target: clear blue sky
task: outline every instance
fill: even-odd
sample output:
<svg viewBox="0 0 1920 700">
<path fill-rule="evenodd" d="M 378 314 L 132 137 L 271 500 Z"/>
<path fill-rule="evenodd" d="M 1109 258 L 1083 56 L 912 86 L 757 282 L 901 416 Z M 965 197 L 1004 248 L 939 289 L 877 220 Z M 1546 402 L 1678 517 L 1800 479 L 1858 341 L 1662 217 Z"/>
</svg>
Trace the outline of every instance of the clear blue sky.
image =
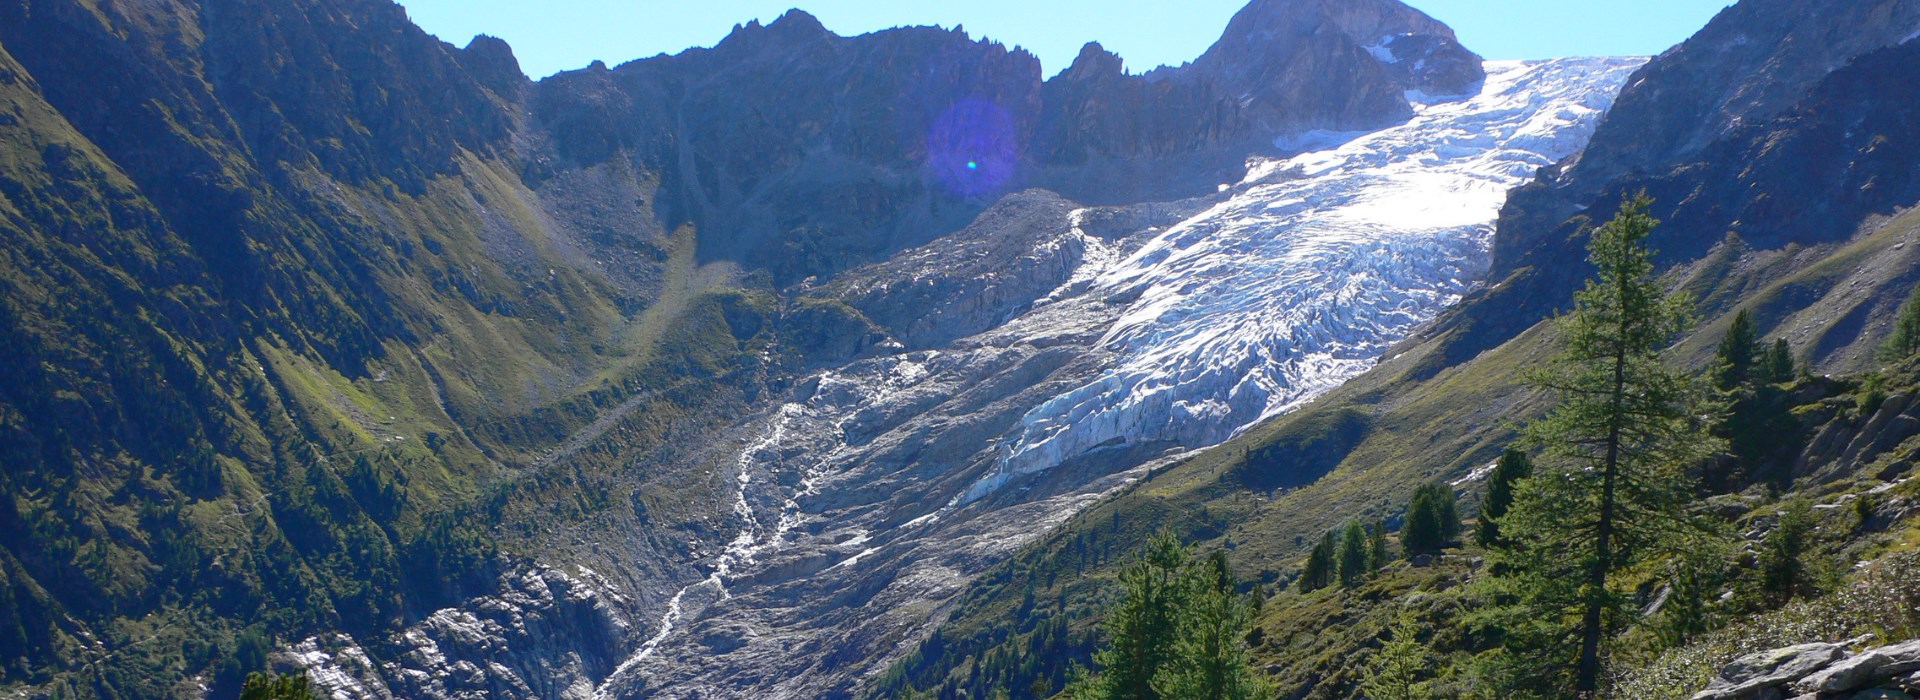
<svg viewBox="0 0 1920 700">
<path fill-rule="evenodd" d="M 1134 73 L 1195 58 L 1212 43 L 1244 0 L 542 0 L 400 0 L 417 24 L 443 39 L 462 46 L 475 34 L 486 33 L 508 40 L 526 71 L 535 78 L 585 66 L 598 58 L 612 66 L 633 59 L 715 44 L 737 24 L 756 18 L 767 23 L 795 5 L 810 11 L 834 32 L 847 36 L 907 24 L 962 25 L 973 35 L 1024 47 L 1040 57 L 1048 76 L 1065 68 L 1085 42 L 1097 40 L 1123 57 Z M 1537 58 L 1576 55 L 1645 55 L 1658 53 L 1695 32 L 1730 0 L 1410 0 L 1411 4 L 1454 27 L 1466 46 L 1490 58 Z"/>
</svg>

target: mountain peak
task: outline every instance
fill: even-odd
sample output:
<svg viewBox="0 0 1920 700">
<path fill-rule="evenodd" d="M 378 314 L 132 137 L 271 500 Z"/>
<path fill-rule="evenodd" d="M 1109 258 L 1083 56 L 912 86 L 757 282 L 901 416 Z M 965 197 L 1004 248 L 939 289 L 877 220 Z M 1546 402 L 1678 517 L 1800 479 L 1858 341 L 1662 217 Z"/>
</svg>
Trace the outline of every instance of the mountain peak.
<svg viewBox="0 0 1920 700">
<path fill-rule="evenodd" d="M 825 26 L 813 15 L 801 9 L 795 8 L 788 10 L 766 27 L 789 32 L 801 32 L 813 34 L 824 34 L 829 33 Z"/>
<path fill-rule="evenodd" d="M 1409 90 L 1450 95 L 1470 93 L 1485 76 L 1481 58 L 1459 45 L 1450 28 L 1398 0 L 1254 0 L 1234 16 L 1219 41 L 1192 63 L 1173 71 L 1208 82 L 1249 105 L 1259 126 L 1274 133 L 1315 128 L 1375 128 L 1412 115 L 1404 93 Z M 1329 83 L 1327 76 L 1345 76 L 1345 85 Z"/>
<path fill-rule="evenodd" d="M 1088 42 L 1082 49 L 1074 61 L 1062 75 L 1070 78 L 1077 79 L 1103 75 L 1125 74 L 1124 60 L 1121 56 L 1104 48 L 1099 42 Z"/>
</svg>

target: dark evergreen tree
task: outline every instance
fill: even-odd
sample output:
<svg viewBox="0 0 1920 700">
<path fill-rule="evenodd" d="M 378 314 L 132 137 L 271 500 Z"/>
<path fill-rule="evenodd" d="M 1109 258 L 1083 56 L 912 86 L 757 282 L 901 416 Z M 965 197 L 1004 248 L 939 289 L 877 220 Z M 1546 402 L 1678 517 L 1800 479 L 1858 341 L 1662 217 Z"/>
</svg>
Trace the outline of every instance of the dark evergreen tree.
<svg viewBox="0 0 1920 700">
<path fill-rule="evenodd" d="M 1782 338 L 1775 341 L 1768 350 L 1764 359 L 1765 377 L 1767 381 L 1774 383 L 1790 382 L 1794 379 L 1796 372 L 1795 362 L 1790 346 L 1786 340 Z"/>
<path fill-rule="evenodd" d="M 1373 570 L 1369 567 L 1369 552 L 1368 537 L 1364 528 L 1358 520 L 1351 520 L 1344 526 L 1340 539 L 1338 561 L 1340 582 L 1343 586 L 1350 587 L 1365 581 Z"/>
<path fill-rule="evenodd" d="M 1728 331 L 1718 346 L 1712 372 L 1716 387 L 1722 390 L 1731 390 L 1745 383 L 1754 376 L 1755 366 L 1761 356 L 1758 333 L 1749 313 L 1743 309 L 1736 314 Z"/>
<path fill-rule="evenodd" d="M 1430 483 L 1416 488 L 1407 512 L 1406 524 L 1402 531 L 1402 545 L 1408 557 L 1436 553 L 1458 540 L 1460 525 L 1456 498 L 1452 490 L 1444 484 Z"/>
<path fill-rule="evenodd" d="M 1335 534 L 1329 530 L 1311 551 L 1301 575 L 1299 584 L 1302 591 L 1309 592 L 1326 587 L 1334 582 L 1337 571 L 1336 548 Z"/>
<path fill-rule="evenodd" d="M 1501 456 L 1488 478 L 1488 490 L 1481 512 L 1475 535 L 1476 542 L 1485 547 L 1495 546 L 1502 541 L 1499 529 L 1499 519 L 1505 516 L 1513 501 L 1515 487 L 1519 481 L 1530 476 L 1532 472 L 1531 461 L 1526 452 L 1510 447 Z"/>
<path fill-rule="evenodd" d="M 1697 417 L 1708 413 L 1705 394 L 1689 375 L 1664 365 L 1660 354 L 1691 322 L 1686 298 L 1663 291 L 1644 240 L 1657 223 L 1647 212 L 1651 202 L 1642 194 L 1623 204 L 1618 216 L 1595 232 L 1588 249 L 1598 276 L 1575 296 L 1575 309 L 1555 322 L 1563 348 L 1551 365 L 1533 374 L 1531 381 L 1560 399 L 1549 415 L 1529 426 L 1530 437 L 1547 450 L 1542 472 L 1520 483 L 1511 511 L 1501 520 L 1502 532 L 1515 546 L 1495 551 L 1505 572 L 1497 581 L 1518 604 L 1506 620 L 1506 653 L 1528 666 L 1522 676 L 1535 688 L 1591 696 L 1599 690 L 1603 641 L 1615 630 L 1636 620 L 1629 588 L 1614 575 L 1683 548 L 1681 537 L 1709 531 L 1687 507 L 1693 494 L 1684 469 L 1720 449 Z"/>
</svg>

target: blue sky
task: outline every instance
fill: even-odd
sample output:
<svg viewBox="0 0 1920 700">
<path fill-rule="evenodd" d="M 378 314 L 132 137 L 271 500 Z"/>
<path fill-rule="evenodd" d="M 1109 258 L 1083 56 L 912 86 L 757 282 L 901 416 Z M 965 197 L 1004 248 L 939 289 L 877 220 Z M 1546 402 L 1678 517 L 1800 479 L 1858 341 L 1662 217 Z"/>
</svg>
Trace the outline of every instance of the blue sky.
<svg viewBox="0 0 1920 700">
<path fill-rule="evenodd" d="M 1214 41 L 1245 0 L 813 0 L 400 0 L 418 25 L 459 46 L 479 32 L 502 37 L 511 43 L 526 72 L 537 78 L 604 60 L 609 64 L 716 43 L 737 24 L 756 18 L 766 23 L 797 4 L 817 16 L 830 29 L 845 36 L 909 24 L 963 25 L 972 35 L 1026 48 L 1040 57 L 1048 76 L 1065 68 L 1085 42 L 1097 40 L 1126 59 L 1132 72 L 1192 60 Z M 1453 26 L 1468 47 L 1490 58 L 1537 58 L 1573 55 L 1646 55 L 1660 52 L 1701 28 L 1729 0 L 1410 0 L 1411 4 Z"/>
</svg>

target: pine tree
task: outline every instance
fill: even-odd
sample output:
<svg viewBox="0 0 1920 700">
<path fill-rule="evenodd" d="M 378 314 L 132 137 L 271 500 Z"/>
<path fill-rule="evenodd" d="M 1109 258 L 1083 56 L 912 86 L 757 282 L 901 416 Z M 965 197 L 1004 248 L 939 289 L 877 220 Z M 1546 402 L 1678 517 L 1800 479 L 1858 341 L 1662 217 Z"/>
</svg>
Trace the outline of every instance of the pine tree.
<svg viewBox="0 0 1920 700">
<path fill-rule="evenodd" d="M 1775 341 L 1767 352 L 1764 360 L 1765 374 L 1767 381 L 1774 383 L 1781 383 L 1793 381 L 1796 371 L 1795 363 L 1790 346 L 1786 340 L 1782 338 Z"/>
<path fill-rule="evenodd" d="M 1485 547 L 1492 547 L 1502 542 L 1499 527 L 1499 519 L 1505 516 L 1513 503 L 1514 489 L 1519 481 L 1530 476 L 1532 472 L 1531 461 L 1526 452 L 1510 447 L 1501 456 L 1488 478 L 1488 491 L 1481 512 L 1475 538 L 1477 543 Z"/>
<path fill-rule="evenodd" d="M 1124 593 L 1120 603 L 1104 621 L 1109 643 L 1094 656 L 1101 673 L 1089 682 L 1087 697 L 1108 700 L 1157 700 L 1161 697 L 1153 687 L 1153 679 L 1172 658 L 1178 631 L 1178 607 L 1185 594 L 1184 587 L 1190 582 L 1185 570 L 1190 554 L 1172 536 L 1164 534 L 1155 537 L 1146 550 L 1122 570 L 1120 580 Z"/>
<path fill-rule="evenodd" d="M 1436 553 L 1458 540 L 1460 525 L 1456 498 L 1451 489 L 1443 484 L 1431 483 L 1416 488 L 1408 508 L 1405 527 L 1402 532 L 1402 546 L 1409 558 L 1423 554 Z"/>
<path fill-rule="evenodd" d="M 1511 511 L 1501 520 L 1502 534 L 1516 545 L 1501 551 L 1508 593 L 1518 598 L 1507 642 L 1508 653 L 1528 659 L 1531 682 L 1551 689 L 1570 680 L 1576 695 L 1591 696 L 1598 690 L 1602 643 L 1608 633 L 1633 617 L 1628 594 L 1617 589 L 1614 574 L 1658 556 L 1681 535 L 1705 530 L 1685 508 L 1692 494 L 1683 468 L 1718 449 L 1696 417 L 1703 414 L 1704 394 L 1690 376 L 1663 365 L 1659 354 L 1691 322 L 1686 298 L 1665 293 L 1654 278 L 1654 266 L 1644 240 L 1657 223 L 1647 212 L 1651 201 L 1643 194 L 1623 204 L 1618 216 L 1595 232 L 1588 249 L 1598 276 L 1575 296 L 1575 309 L 1555 322 L 1564 349 L 1551 365 L 1531 375 L 1532 383 L 1557 395 L 1559 402 L 1549 415 L 1529 426 L 1530 437 L 1544 447 L 1551 467 L 1520 483 Z"/>
<path fill-rule="evenodd" d="M 1369 550 L 1366 532 L 1358 520 L 1351 520 L 1344 526 L 1340 539 L 1338 562 L 1340 583 L 1346 587 L 1351 587 L 1366 580 L 1373 569 L 1368 566 Z"/>
<path fill-rule="evenodd" d="M 1324 588 L 1333 583 L 1337 572 L 1336 549 L 1335 535 L 1329 530 L 1311 551 L 1300 578 L 1301 591 L 1308 592 Z"/>
<path fill-rule="evenodd" d="M 1920 352 L 1920 285 L 1916 287 L 1900 308 L 1894 328 L 1879 350 L 1879 358 L 1887 362 L 1896 362 L 1904 360 Z"/>
<path fill-rule="evenodd" d="M 1748 311 L 1743 309 L 1736 314 L 1727 333 L 1718 346 L 1712 372 L 1716 387 L 1724 391 L 1733 389 L 1753 378 L 1755 366 L 1761 356 L 1761 351 L 1757 331 Z"/>
</svg>

